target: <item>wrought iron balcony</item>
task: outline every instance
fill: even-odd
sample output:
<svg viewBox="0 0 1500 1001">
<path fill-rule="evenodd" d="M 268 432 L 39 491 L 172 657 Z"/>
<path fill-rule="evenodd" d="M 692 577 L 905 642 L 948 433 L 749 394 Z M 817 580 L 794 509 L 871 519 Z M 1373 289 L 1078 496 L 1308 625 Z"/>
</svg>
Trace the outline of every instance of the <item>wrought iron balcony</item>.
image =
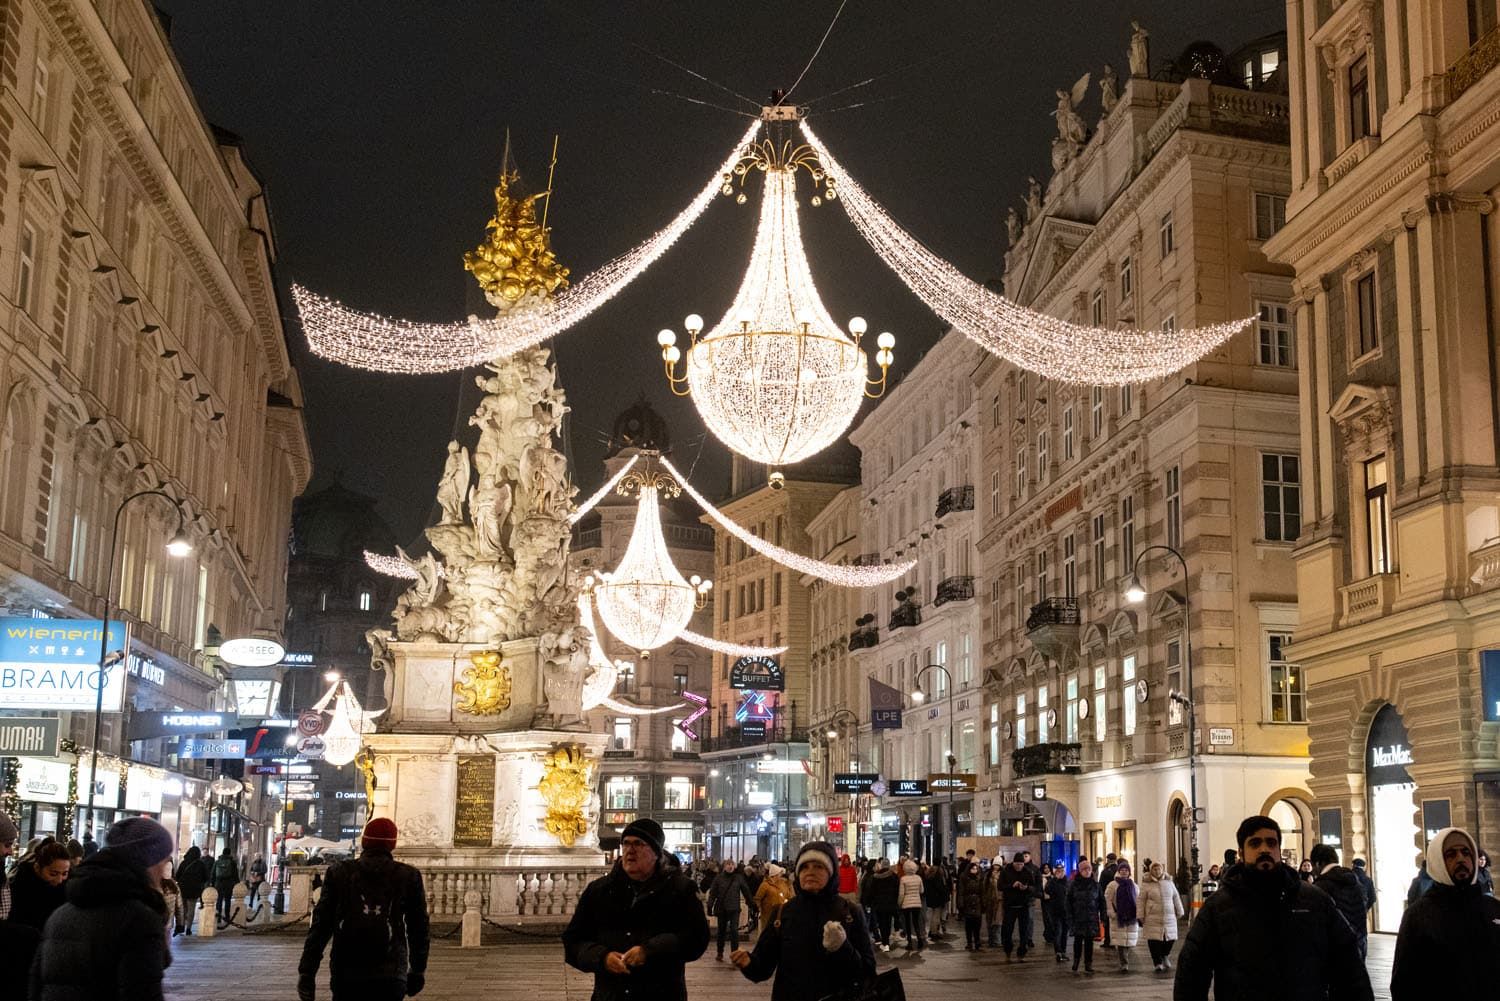
<svg viewBox="0 0 1500 1001">
<path fill-rule="evenodd" d="M 933 604 L 939 606 L 951 601 L 973 600 L 974 596 L 974 578 L 970 576 L 951 576 L 939 582 Z"/>
<path fill-rule="evenodd" d="M 1029 638 L 1038 651 L 1051 660 L 1062 661 L 1067 652 L 1076 652 L 1081 622 L 1078 600 L 1071 598 L 1047 598 L 1032 607 L 1026 622 L 1026 631 Z"/>
<path fill-rule="evenodd" d="M 918 625 L 921 621 L 920 607 L 914 603 L 907 603 L 898 607 L 891 613 L 888 623 L 888 630 L 893 631 L 905 627 Z"/>
<path fill-rule="evenodd" d="M 856 629 L 849 634 L 848 641 L 848 650 L 852 651 L 875 647 L 879 642 L 879 631 L 877 626 L 867 625 Z"/>
<path fill-rule="evenodd" d="M 940 494 L 935 511 L 935 517 L 941 518 L 951 513 L 965 511 L 971 511 L 974 507 L 974 487 L 970 485 L 947 488 Z"/>
<path fill-rule="evenodd" d="M 1019 779 L 1048 774 L 1075 774 L 1081 771 L 1082 745 L 1078 743 L 1047 743 L 1016 749 L 1012 754 L 1012 770 L 1014 778 Z"/>
</svg>

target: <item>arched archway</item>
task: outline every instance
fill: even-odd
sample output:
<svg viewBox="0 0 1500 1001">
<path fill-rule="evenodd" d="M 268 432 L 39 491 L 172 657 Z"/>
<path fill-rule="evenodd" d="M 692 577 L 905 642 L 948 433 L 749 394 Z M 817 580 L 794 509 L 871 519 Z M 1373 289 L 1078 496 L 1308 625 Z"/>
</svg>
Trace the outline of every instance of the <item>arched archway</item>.
<svg viewBox="0 0 1500 1001">
<path fill-rule="evenodd" d="M 1283 860 L 1294 867 L 1307 857 L 1313 843 L 1314 833 L 1314 815 L 1310 805 L 1312 797 L 1307 792 L 1296 789 L 1284 789 L 1277 792 L 1268 800 L 1264 810 L 1265 815 L 1276 821 L 1281 830 Z"/>
<path fill-rule="evenodd" d="M 1191 866 L 1191 847 L 1190 810 L 1186 797 L 1180 793 L 1174 793 L 1169 799 L 1166 812 L 1166 836 L 1163 843 L 1167 846 L 1167 857 L 1162 860 L 1164 864 L 1171 873 L 1179 876 Z"/>
</svg>

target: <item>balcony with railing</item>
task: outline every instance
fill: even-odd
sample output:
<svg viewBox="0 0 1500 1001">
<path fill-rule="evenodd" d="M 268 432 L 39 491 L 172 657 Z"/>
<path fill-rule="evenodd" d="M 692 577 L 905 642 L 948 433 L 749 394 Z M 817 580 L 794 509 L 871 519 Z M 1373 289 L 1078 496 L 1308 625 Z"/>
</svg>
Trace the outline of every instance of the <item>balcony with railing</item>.
<svg viewBox="0 0 1500 1001">
<path fill-rule="evenodd" d="M 1082 770 L 1082 745 L 1078 743 L 1045 743 L 1017 749 L 1012 752 L 1012 773 L 1016 780 L 1043 775 L 1076 774 Z"/>
<path fill-rule="evenodd" d="M 848 651 L 854 651 L 871 648 L 878 646 L 880 639 L 878 626 L 873 623 L 873 615 L 867 617 L 870 621 L 866 622 L 862 619 L 857 621 L 855 629 L 848 635 Z"/>
<path fill-rule="evenodd" d="M 938 583 L 933 604 L 936 607 L 950 602 L 972 600 L 974 596 L 974 576 L 951 576 Z"/>
<path fill-rule="evenodd" d="M 946 488 L 940 495 L 935 510 L 935 517 L 941 518 L 951 513 L 967 511 L 972 511 L 974 507 L 974 487 L 969 485 Z"/>
<path fill-rule="evenodd" d="M 909 602 L 901 605 L 891 612 L 888 623 L 888 631 L 894 631 L 906 627 L 919 625 L 921 621 L 921 612 L 920 607 L 914 603 Z"/>
<path fill-rule="evenodd" d="M 706 736 L 699 742 L 704 753 L 788 742 L 795 743 L 807 743 L 809 730 L 805 727 L 767 725 L 763 736 L 750 735 L 738 727 L 730 727 L 722 734 Z"/>
<path fill-rule="evenodd" d="M 1045 656 L 1053 660 L 1061 661 L 1067 652 L 1076 651 L 1080 631 L 1081 619 L 1078 600 L 1074 598 L 1047 598 L 1032 606 L 1026 622 L 1026 632 L 1033 645 Z"/>
</svg>

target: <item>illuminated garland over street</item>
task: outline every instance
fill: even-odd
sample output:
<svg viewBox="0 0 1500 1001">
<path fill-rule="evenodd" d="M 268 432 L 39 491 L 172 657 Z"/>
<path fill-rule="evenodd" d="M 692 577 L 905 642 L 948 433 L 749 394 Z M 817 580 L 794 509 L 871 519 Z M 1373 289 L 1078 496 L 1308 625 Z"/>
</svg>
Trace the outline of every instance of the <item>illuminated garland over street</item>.
<svg viewBox="0 0 1500 1001">
<path fill-rule="evenodd" d="M 858 231 L 895 274 L 935 313 L 988 351 L 1050 379 L 1076 384 L 1109 385 L 1140 383 L 1179 371 L 1248 327 L 1250 319 L 1174 331 L 1110 329 L 1074 324 L 1018 305 L 971 280 L 900 227 L 836 160 L 803 120 L 801 130 L 825 169 L 837 179 L 840 203 Z"/>
<path fill-rule="evenodd" d="M 719 640 L 684 629 L 679 634 L 678 638 L 694 645 L 729 656 L 744 657 L 778 656 L 790 649 L 786 646 L 765 647 L 737 644 Z"/>
<path fill-rule="evenodd" d="M 721 190 L 724 175 L 730 171 L 761 126 L 759 120 L 751 126 L 707 184 L 669 225 L 625 254 L 610 261 L 547 303 L 512 310 L 499 317 L 455 323 L 420 323 L 356 311 L 295 284 L 291 291 L 313 353 L 350 366 L 371 370 L 407 374 L 442 372 L 477 365 L 536 345 L 580 322 L 637 278 L 689 229 Z"/>
<path fill-rule="evenodd" d="M 659 458 L 661 464 L 712 519 L 738 540 L 754 551 L 784 566 L 843 587 L 864 588 L 873 587 L 899 579 L 916 565 L 915 561 L 878 566 L 858 567 L 825 563 L 796 553 L 770 543 L 737 524 L 716 508 L 683 477 L 664 456 Z"/>
<path fill-rule="evenodd" d="M 639 455 L 631 457 L 628 463 L 613 476 L 569 516 L 569 525 L 575 525 L 605 497 L 618 486 L 620 482 L 633 467 L 639 459 Z"/>
</svg>

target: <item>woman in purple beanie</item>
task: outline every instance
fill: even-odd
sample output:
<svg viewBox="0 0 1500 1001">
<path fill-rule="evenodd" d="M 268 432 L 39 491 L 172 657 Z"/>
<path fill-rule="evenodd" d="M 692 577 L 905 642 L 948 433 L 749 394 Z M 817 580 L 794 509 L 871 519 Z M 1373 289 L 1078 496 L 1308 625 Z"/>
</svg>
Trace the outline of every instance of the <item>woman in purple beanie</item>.
<svg viewBox="0 0 1500 1001">
<path fill-rule="evenodd" d="M 166 905 L 160 890 L 162 879 L 168 875 L 173 847 L 170 832 L 150 818 L 132 817 L 115 824 L 106 832 L 102 849 L 77 868 L 66 884 L 68 900 L 48 919 L 31 976 L 31 1001 L 73 1001 L 124 998 L 161 1001 L 163 972 L 170 960 L 165 927 Z"/>
</svg>

